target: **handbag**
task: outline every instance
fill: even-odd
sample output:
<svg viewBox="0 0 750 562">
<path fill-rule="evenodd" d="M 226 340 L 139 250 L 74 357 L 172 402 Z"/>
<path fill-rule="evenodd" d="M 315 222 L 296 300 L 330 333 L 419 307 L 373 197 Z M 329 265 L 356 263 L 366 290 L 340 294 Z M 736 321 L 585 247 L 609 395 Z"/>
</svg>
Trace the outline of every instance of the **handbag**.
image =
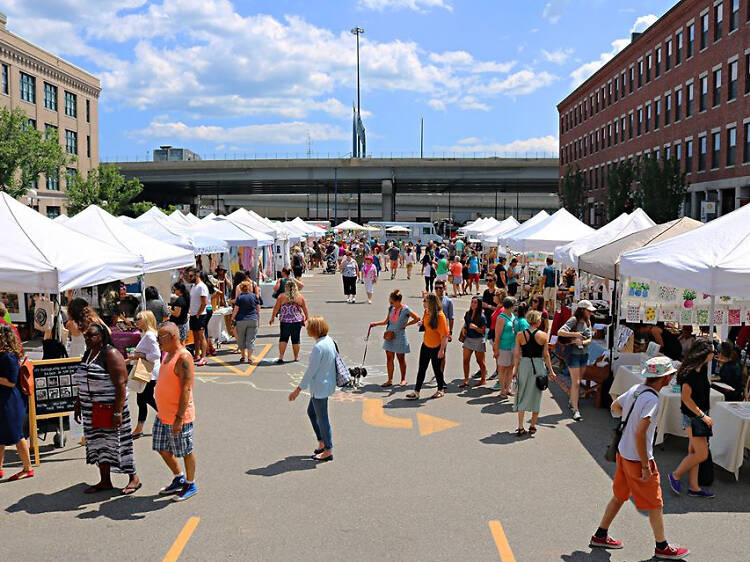
<svg viewBox="0 0 750 562">
<path fill-rule="evenodd" d="M 624 421 L 620 422 L 613 431 L 612 440 L 606 451 L 604 456 L 607 461 L 612 462 L 616 462 L 616 456 L 618 451 L 619 443 L 622 437 L 623 431 L 626 426 L 636 404 L 638 397 L 647 392 L 654 394 L 658 399 L 658 395 L 654 390 L 648 389 L 636 396 L 630 409 Z"/>
<path fill-rule="evenodd" d="M 463 327 L 459 335 L 458 340 L 461 344 L 462 343 L 466 340 L 467 332 L 466 327 Z"/>
<path fill-rule="evenodd" d="M 142 358 L 138 358 L 133 365 L 130 372 L 130 379 L 147 384 L 151 379 L 151 375 L 154 368 L 154 363 L 146 360 Z"/>
<path fill-rule="evenodd" d="M 336 351 L 335 363 L 336 373 L 336 385 L 339 387 L 344 387 L 350 385 L 351 381 L 351 376 L 349 370 L 341 357 L 337 343 L 336 343 L 334 339 L 334 344 Z"/>
<path fill-rule="evenodd" d="M 693 437 L 711 437 L 713 434 L 712 429 L 702 418 L 694 417 L 690 419 L 690 421 L 692 432 Z"/>
<path fill-rule="evenodd" d="M 385 330 L 383 334 L 383 339 L 387 341 L 391 341 L 391 340 L 395 339 L 395 332 L 391 330 Z"/>
<path fill-rule="evenodd" d="M 541 392 L 547 389 L 549 385 L 549 380 L 547 374 L 539 375 L 536 373 L 536 369 L 535 365 L 534 358 L 531 358 L 532 367 L 533 373 L 535 377 L 535 383 L 537 387 Z"/>
<path fill-rule="evenodd" d="M 92 402 L 91 424 L 93 429 L 114 429 L 113 418 L 115 407 L 114 402 L 109 403 L 105 402 Z M 88 389 L 89 395 L 91 395 L 89 379 L 87 371 L 86 381 Z M 94 360 L 90 360 L 86 365 L 88 366 Z"/>
</svg>

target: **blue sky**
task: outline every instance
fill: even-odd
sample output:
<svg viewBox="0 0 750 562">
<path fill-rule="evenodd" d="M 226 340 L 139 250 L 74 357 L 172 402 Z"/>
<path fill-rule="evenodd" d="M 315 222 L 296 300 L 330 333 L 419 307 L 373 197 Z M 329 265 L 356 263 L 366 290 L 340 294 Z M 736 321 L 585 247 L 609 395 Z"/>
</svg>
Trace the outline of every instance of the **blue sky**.
<svg viewBox="0 0 750 562">
<path fill-rule="evenodd" d="M 419 151 L 419 120 L 425 119 L 425 153 L 503 153 L 557 151 L 557 102 L 625 45 L 633 29 L 642 30 L 676 3 L 672 0 L 284 0 L 273 1 L 215 0 L 4 0 L 2 9 L 8 14 L 8 29 L 89 71 L 102 79 L 103 92 L 100 101 L 100 153 L 103 159 L 142 159 L 160 144 L 188 147 L 203 155 L 271 153 L 320 153 L 345 154 L 351 150 L 351 105 L 356 99 L 355 38 L 348 32 L 355 24 L 365 29 L 361 44 L 362 104 L 370 154 L 375 155 Z"/>
</svg>

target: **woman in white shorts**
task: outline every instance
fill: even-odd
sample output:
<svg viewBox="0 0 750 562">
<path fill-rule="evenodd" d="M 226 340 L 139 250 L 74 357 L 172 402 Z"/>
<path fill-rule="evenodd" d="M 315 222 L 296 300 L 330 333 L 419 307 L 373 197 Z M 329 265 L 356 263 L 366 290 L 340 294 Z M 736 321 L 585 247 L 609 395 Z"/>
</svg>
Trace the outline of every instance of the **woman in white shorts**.
<svg viewBox="0 0 750 562">
<path fill-rule="evenodd" d="M 373 263 L 373 257 L 369 254 L 364 257 L 364 264 L 362 267 L 361 274 L 367 295 L 368 303 L 372 305 L 372 300 L 374 289 L 374 284 L 376 284 L 378 276 L 377 269 Z"/>
<path fill-rule="evenodd" d="M 511 297 L 506 297 L 503 301 L 503 312 L 497 317 L 495 327 L 495 338 L 493 347 L 494 355 L 496 359 L 499 377 L 498 383 L 495 388 L 501 392 L 501 397 L 512 396 L 511 389 L 513 367 L 514 351 L 516 340 L 516 329 L 517 319 L 514 313 L 516 305 L 516 300 Z"/>
</svg>

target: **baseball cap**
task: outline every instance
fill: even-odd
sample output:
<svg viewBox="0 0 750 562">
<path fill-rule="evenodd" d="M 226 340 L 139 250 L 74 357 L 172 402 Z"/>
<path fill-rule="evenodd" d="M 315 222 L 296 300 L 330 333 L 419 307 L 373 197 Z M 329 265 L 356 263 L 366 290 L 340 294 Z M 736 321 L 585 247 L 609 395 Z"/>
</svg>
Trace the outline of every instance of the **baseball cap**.
<svg viewBox="0 0 750 562">
<path fill-rule="evenodd" d="M 596 311 L 596 309 L 593 305 L 589 300 L 582 300 L 577 303 L 576 309 L 583 309 L 591 311 Z"/>
</svg>

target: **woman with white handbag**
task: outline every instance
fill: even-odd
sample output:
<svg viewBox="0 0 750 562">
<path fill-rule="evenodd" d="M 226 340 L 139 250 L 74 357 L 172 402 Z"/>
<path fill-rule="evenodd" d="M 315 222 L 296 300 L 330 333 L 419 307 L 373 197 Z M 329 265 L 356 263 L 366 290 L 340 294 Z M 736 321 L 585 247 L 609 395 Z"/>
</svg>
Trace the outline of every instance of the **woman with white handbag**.
<svg viewBox="0 0 750 562">
<path fill-rule="evenodd" d="M 157 338 L 158 328 L 154 314 L 149 310 L 139 312 L 136 316 L 136 325 L 142 334 L 140 341 L 128 358 L 132 363 L 130 375 L 130 382 L 134 384 L 142 383 L 138 386 L 144 388 L 137 393 L 138 417 L 137 424 L 133 431 L 133 438 L 136 439 L 142 436 L 144 424 L 147 418 L 147 406 L 150 405 L 156 412 L 157 408 L 154 396 L 154 390 L 159 373 L 161 353 Z"/>
</svg>

